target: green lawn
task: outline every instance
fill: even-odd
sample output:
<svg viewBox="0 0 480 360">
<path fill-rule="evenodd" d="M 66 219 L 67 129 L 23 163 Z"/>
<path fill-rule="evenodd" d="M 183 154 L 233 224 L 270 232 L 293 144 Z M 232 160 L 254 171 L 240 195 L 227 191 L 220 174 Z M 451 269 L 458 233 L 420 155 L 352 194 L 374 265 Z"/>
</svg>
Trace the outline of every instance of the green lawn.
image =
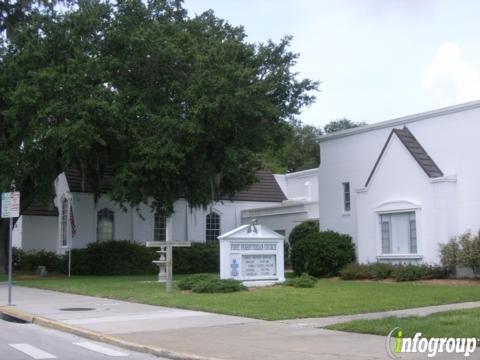
<svg viewBox="0 0 480 360">
<path fill-rule="evenodd" d="M 314 288 L 295 288 L 280 286 L 265 288 L 259 288 L 248 291 L 226 294 L 194 294 L 177 290 L 172 294 L 165 294 L 163 285 L 155 282 L 143 282 L 156 280 L 156 276 L 135 276 L 95 277 L 23 279 L 16 279 L 16 283 L 21 285 L 136 302 L 149 304 L 191 309 L 270 320 L 286 319 L 360 313 L 408 308 L 430 305 L 480 300 L 480 286 L 470 285 L 444 285 L 421 283 L 397 283 L 358 281 L 344 281 L 332 279 L 321 279 Z"/>
<path fill-rule="evenodd" d="M 457 338 L 468 337 L 479 337 L 480 333 L 480 308 L 475 309 L 459 310 L 438 313 L 423 317 L 410 317 L 402 318 L 392 317 L 375 320 L 357 320 L 345 323 L 332 325 L 328 327 L 330 329 L 353 332 L 383 335 L 387 335 L 394 327 L 400 327 L 403 331 L 405 337 L 413 337 L 418 331 L 425 337 L 453 337 Z"/>
<path fill-rule="evenodd" d="M 8 280 L 8 276 L 5 274 L 0 274 L 0 282 L 3 282 Z"/>
</svg>

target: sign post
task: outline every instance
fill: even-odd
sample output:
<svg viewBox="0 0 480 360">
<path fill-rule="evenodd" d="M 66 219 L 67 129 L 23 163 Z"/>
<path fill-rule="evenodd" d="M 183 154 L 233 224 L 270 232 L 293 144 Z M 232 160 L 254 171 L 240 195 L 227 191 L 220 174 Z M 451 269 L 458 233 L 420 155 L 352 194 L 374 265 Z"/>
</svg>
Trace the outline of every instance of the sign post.
<svg viewBox="0 0 480 360">
<path fill-rule="evenodd" d="M 1 218 L 9 218 L 9 225 L 8 268 L 8 305 L 11 306 L 12 304 L 12 270 L 13 245 L 12 241 L 13 225 L 13 218 L 19 217 L 20 213 L 20 192 L 9 192 L 1 194 Z"/>
<path fill-rule="evenodd" d="M 159 260 L 152 261 L 159 266 L 158 282 L 164 282 L 166 285 L 166 292 L 171 294 L 172 290 L 172 286 L 173 270 L 172 272 L 173 254 L 172 247 L 190 247 L 192 243 L 185 241 L 153 241 L 145 243 L 147 247 L 158 247 Z"/>
</svg>

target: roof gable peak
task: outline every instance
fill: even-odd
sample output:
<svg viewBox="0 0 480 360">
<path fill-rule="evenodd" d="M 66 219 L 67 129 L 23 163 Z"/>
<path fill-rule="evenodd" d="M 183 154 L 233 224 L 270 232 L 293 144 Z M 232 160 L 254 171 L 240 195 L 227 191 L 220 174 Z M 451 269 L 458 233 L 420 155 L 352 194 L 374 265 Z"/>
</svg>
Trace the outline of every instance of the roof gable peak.
<svg viewBox="0 0 480 360">
<path fill-rule="evenodd" d="M 393 128 L 385 143 L 366 182 L 365 187 L 368 187 L 372 179 L 374 174 L 377 169 L 384 154 L 394 134 L 395 134 L 400 141 L 420 166 L 429 178 L 435 178 L 442 177 L 443 173 L 434 161 L 429 155 L 407 126 L 405 126 L 401 129 L 397 128 Z"/>
</svg>

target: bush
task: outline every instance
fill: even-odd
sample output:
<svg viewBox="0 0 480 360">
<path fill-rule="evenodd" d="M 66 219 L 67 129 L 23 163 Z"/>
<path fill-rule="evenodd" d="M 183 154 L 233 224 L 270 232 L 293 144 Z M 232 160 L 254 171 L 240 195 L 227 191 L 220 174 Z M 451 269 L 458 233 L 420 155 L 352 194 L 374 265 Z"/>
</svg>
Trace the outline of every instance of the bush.
<svg viewBox="0 0 480 360">
<path fill-rule="evenodd" d="M 178 274 L 213 273 L 219 273 L 219 246 L 218 242 L 209 242 L 207 243 L 193 243 L 191 247 L 178 247 L 173 249 L 173 273 Z"/>
<path fill-rule="evenodd" d="M 311 233 L 304 238 L 295 240 L 292 245 L 291 255 L 292 267 L 296 274 L 308 273 L 308 274 L 316 277 L 337 275 L 345 266 L 355 260 L 355 252 L 351 237 L 348 235 L 341 234 L 331 231 L 317 232 Z"/>
<path fill-rule="evenodd" d="M 376 278 L 371 265 L 366 265 L 360 264 L 353 263 L 349 264 L 340 271 L 340 277 L 344 280 L 357 280 L 374 279 Z"/>
<path fill-rule="evenodd" d="M 192 292 L 197 293 L 228 293 L 242 291 L 247 289 L 241 282 L 231 279 L 225 279 L 211 278 L 205 280 L 199 281 L 192 286 Z"/>
<path fill-rule="evenodd" d="M 440 245 L 440 252 L 442 265 L 449 269 L 453 273 L 458 265 L 460 265 L 471 269 L 475 277 L 480 276 L 480 235 L 478 234 L 474 236 L 469 231 L 451 240 L 445 245 Z"/>
<path fill-rule="evenodd" d="M 395 270 L 395 265 L 387 263 L 375 263 L 370 266 L 375 277 L 375 279 L 380 280 L 386 279 L 392 277 Z"/>
<path fill-rule="evenodd" d="M 51 273 L 66 273 L 67 269 L 67 257 L 55 253 L 42 250 L 38 251 L 30 250 L 32 251 L 25 251 L 20 249 L 14 248 L 13 255 L 13 265 L 14 271 L 27 272 L 35 272 L 39 266 L 45 266 L 47 271 Z"/>
<path fill-rule="evenodd" d="M 284 246 L 284 253 L 285 269 L 292 267 L 291 257 L 291 253 L 292 249 L 294 243 L 301 239 L 303 239 L 307 236 L 313 233 L 317 233 L 319 230 L 318 222 L 314 221 L 305 221 L 298 225 L 293 228 L 288 238 L 289 239 L 285 239 Z"/>
<path fill-rule="evenodd" d="M 88 244 L 86 248 L 82 249 L 76 249 L 72 251 L 72 274 L 77 275 L 137 275 L 158 273 L 158 267 L 151 262 L 159 257 L 155 249 L 148 248 L 144 245 L 127 241 L 112 240 L 112 241 L 93 243 Z"/>
<path fill-rule="evenodd" d="M 368 279 L 381 280 L 389 278 L 394 278 L 397 282 L 405 281 L 409 281 L 447 278 L 449 273 L 447 269 L 441 266 L 419 265 L 396 265 L 385 263 L 376 263 L 372 264 L 348 264 L 340 273 L 342 280 L 359 280 Z"/>
<path fill-rule="evenodd" d="M 290 249 L 293 248 L 294 243 L 300 240 L 305 238 L 309 235 L 313 233 L 318 233 L 319 231 L 318 222 L 312 221 L 306 221 L 294 227 L 289 236 L 288 241 Z"/>
<path fill-rule="evenodd" d="M 284 269 L 289 269 L 291 268 L 290 257 L 290 247 L 289 243 L 287 239 L 285 239 L 284 242 Z"/>
<path fill-rule="evenodd" d="M 411 265 L 406 265 L 402 266 L 398 266 L 394 272 L 394 277 L 397 282 L 412 281 L 414 281 L 422 279 L 425 275 L 424 270 L 421 266 Z"/>
<path fill-rule="evenodd" d="M 158 266 L 151 262 L 158 259 L 157 248 L 148 248 L 142 244 L 115 240 L 112 241 L 88 244 L 86 248 L 72 250 L 72 275 L 138 275 L 158 273 Z M 203 244 L 194 242 L 190 248 L 173 248 L 173 273 L 196 273 L 219 272 L 219 248 L 218 243 Z M 68 270 L 68 255 L 59 255 L 53 252 L 39 251 L 24 251 L 20 249 L 14 249 L 14 270 L 25 272 L 35 272 L 40 265 L 45 266 L 49 272 L 66 274 Z"/>
<path fill-rule="evenodd" d="M 443 267 L 438 266 L 422 265 L 398 265 L 393 274 L 394 277 L 397 282 L 411 281 L 422 280 L 439 279 L 448 277 L 448 271 Z"/>
<path fill-rule="evenodd" d="M 212 274 L 196 274 L 184 278 L 178 281 L 177 285 L 179 289 L 184 290 L 192 290 L 193 286 L 197 284 L 197 283 L 216 278 L 216 276 Z"/>
<path fill-rule="evenodd" d="M 313 288 L 317 282 L 317 279 L 305 273 L 300 276 L 286 280 L 285 285 L 288 286 L 299 288 Z"/>
<path fill-rule="evenodd" d="M 444 267 L 449 270 L 452 274 L 455 273 L 456 267 L 458 264 L 458 259 L 459 245 L 455 239 L 451 239 L 446 245 L 440 244 L 440 252 L 441 262 Z"/>
</svg>

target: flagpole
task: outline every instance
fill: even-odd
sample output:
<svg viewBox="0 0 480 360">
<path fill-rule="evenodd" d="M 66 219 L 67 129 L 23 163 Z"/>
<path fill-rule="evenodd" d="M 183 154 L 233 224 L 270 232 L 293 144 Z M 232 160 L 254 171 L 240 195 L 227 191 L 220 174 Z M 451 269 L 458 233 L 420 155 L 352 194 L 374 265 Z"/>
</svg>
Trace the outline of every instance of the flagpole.
<svg viewBox="0 0 480 360">
<path fill-rule="evenodd" d="M 70 279 L 71 275 L 71 255 L 72 247 L 70 243 L 70 246 L 68 254 L 68 276 Z"/>
<path fill-rule="evenodd" d="M 76 227 L 73 210 L 73 206 L 71 202 L 70 205 L 70 227 L 71 233 L 70 240 L 70 244 L 68 252 L 68 278 L 72 277 L 71 276 L 72 257 L 73 239 L 75 237 L 76 233 Z"/>
</svg>

